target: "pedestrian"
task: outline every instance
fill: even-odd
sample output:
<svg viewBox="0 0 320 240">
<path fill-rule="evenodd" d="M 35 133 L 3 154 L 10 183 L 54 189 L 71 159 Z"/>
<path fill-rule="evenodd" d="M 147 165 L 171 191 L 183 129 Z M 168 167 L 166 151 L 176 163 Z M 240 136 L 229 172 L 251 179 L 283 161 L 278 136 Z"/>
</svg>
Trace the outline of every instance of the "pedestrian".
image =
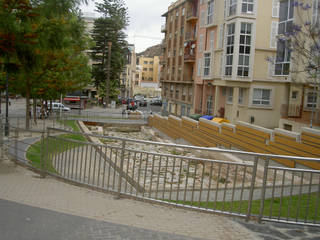
<svg viewBox="0 0 320 240">
<path fill-rule="evenodd" d="M 9 105 L 10 106 L 11 106 L 11 102 L 10 98 L 8 99 Z"/>
</svg>

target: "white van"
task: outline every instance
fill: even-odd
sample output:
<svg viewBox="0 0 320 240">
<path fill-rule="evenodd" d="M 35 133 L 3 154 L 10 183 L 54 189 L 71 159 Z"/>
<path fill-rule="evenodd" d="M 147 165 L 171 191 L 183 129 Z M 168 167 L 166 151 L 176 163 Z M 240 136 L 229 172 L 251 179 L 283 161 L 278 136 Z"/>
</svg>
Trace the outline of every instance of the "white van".
<svg viewBox="0 0 320 240">
<path fill-rule="evenodd" d="M 70 108 L 65 106 L 61 103 L 53 102 L 52 105 L 52 110 L 55 111 L 60 111 L 60 109 L 63 111 L 70 111 Z"/>
</svg>

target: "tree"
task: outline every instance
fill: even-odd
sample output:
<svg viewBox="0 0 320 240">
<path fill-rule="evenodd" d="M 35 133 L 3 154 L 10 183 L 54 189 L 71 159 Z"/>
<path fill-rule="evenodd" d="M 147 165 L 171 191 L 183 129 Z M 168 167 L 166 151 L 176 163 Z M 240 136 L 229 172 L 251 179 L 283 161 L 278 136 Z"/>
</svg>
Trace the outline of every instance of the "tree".
<svg viewBox="0 0 320 240">
<path fill-rule="evenodd" d="M 309 88 L 313 88 L 313 97 L 315 102 L 317 98 L 316 88 L 320 89 L 320 0 L 287 0 L 280 2 L 280 11 L 279 30 L 277 51 L 277 55 L 276 59 L 269 58 L 268 60 L 275 63 L 275 71 L 276 75 L 289 75 L 290 73 L 292 83 L 303 85 Z M 312 121 L 314 116 L 315 106 L 312 106 L 312 111 L 310 125 L 312 128 Z"/>
<path fill-rule="evenodd" d="M 77 9 L 79 1 L 75 0 L 49 0 L 45 1 L 37 0 L 30 1 L 26 0 L 1 0 L 0 17 L 0 61 L 3 71 L 9 72 L 9 66 L 14 65 L 20 67 L 12 71 L 10 84 L 12 92 L 18 93 L 26 97 L 26 127 L 29 128 L 30 98 L 52 99 L 71 90 L 80 88 L 88 82 L 90 78 L 90 70 L 88 66 L 88 58 L 84 55 L 83 51 L 89 48 L 88 42 L 89 38 L 84 33 L 84 24 Z"/>
<path fill-rule="evenodd" d="M 109 74 L 110 74 L 110 79 L 109 90 L 111 97 L 115 97 L 119 92 L 119 77 L 125 63 L 124 54 L 123 55 L 127 43 L 125 39 L 126 35 L 123 31 L 128 24 L 127 9 L 123 0 L 105 0 L 101 3 L 96 4 L 97 11 L 103 16 L 95 20 L 92 35 L 95 45 L 92 49 L 92 58 L 95 63 L 93 66 L 94 85 L 99 89 L 100 96 L 108 100 L 110 96 L 107 96 L 106 91 L 107 86 L 106 82 L 107 76 L 108 42 L 112 42 L 111 66 Z"/>
</svg>

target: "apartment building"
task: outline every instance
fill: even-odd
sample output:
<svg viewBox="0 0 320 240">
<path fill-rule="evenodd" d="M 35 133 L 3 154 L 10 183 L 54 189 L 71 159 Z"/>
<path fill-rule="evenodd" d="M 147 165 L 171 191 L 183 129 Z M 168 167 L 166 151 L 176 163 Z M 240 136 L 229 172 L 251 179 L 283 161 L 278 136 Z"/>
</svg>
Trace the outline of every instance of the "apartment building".
<svg viewBox="0 0 320 240">
<path fill-rule="evenodd" d="M 136 58 L 135 47 L 133 44 L 129 44 L 126 49 L 125 53 L 126 63 L 120 76 L 120 94 L 122 98 L 132 98 L 134 94 L 134 87 L 136 80 Z"/>
<path fill-rule="evenodd" d="M 250 122 L 262 126 L 271 128 L 278 127 L 281 110 L 281 104 L 285 102 L 288 94 L 288 79 L 276 79 L 273 73 L 273 65 L 266 59 L 276 55 L 276 39 L 279 15 L 279 0 L 186 0 L 176 2 L 169 7 L 168 12 L 164 14 L 166 18 L 165 37 L 166 45 L 164 61 L 165 65 L 162 77 L 163 98 L 166 99 L 167 105 L 164 110 L 177 115 L 187 115 L 191 113 L 207 114 L 227 118 L 232 122 L 241 121 Z M 180 53 L 184 58 L 179 59 Z"/>
<path fill-rule="evenodd" d="M 181 115 L 188 115 L 194 111 L 193 107 L 194 83 L 194 72 L 196 60 L 196 52 L 198 12 L 198 1 L 194 0 L 179 0 L 168 7 L 168 12 L 163 15 L 166 19 L 166 25 L 161 29 L 165 34 L 165 39 L 163 43 L 163 48 L 164 54 L 161 62 L 162 70 L 160 74 L 162 93 L 163 111 L 170 114 Z"/>
<path fill-rule="evenodd" d="M 141 94 L 145 95 L 149 97 L 153 97 L 157 96 L 161 93 L 161 89 L 159 87 L 159 56 L 149 57 L 143 56 L 139 56 L 136 61 L 137 69 L 136 68 L 134 87 L 134 94 Z"/>
<path fill-rule="evenodd" d="M 293 30 L 291 26 L 306 26 L 301 28 L 301 32 L 296 35 L 302 37 L 306 44 L 305 46 L 314 46 L 316 40 L 320 45 L 320 38 L 319 34 L 320 24 L 320 0 L 300 0 L 297 5 L 294 0 L 280 0 L 280 18 L 279 23 L 277 56 L 275 62 L 275 74 L 278 80 L 287 79 L 289 82 L 287 100 L 282 106 L 281 118 L 279 123 L 279 127 L 292 131 L 299 131 L 302 127 L 311 126 L 320 128 L 320 100 L 319 95 L 320 86 L 319 49 L 311 49 L 310 54 L 304 54 L 296 47 L 291 53 L 289 47 L 290 38 L 285 37 Z M 318 72 L 311 72 L 317 69 L 312 69 L 308 70 L 309 65 L 317 65 Z M 311 29 L 318 29 L 318 35 L 309 34 L 314 30 Z M 304 50 L 309 52 L 308 47 Z M 318 63 L 316 63 L 316 58 L 318 58 Z"/>
</svg>

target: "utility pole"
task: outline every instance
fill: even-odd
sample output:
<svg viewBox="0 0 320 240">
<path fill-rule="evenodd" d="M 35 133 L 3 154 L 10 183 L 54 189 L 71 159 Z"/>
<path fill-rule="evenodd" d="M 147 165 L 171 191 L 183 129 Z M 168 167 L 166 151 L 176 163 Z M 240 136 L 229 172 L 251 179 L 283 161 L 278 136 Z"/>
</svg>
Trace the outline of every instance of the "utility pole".
<svg viewBox="0 0 320 240">
<path fill-rule="evenodd" d="M 110 101 L 110 78 L 111 62 L 111 52 L 112 42 L 108 42 L 108 53 L 107 70 L 106 87 L 106 107 L 107 107 Z"/>
</svg>

